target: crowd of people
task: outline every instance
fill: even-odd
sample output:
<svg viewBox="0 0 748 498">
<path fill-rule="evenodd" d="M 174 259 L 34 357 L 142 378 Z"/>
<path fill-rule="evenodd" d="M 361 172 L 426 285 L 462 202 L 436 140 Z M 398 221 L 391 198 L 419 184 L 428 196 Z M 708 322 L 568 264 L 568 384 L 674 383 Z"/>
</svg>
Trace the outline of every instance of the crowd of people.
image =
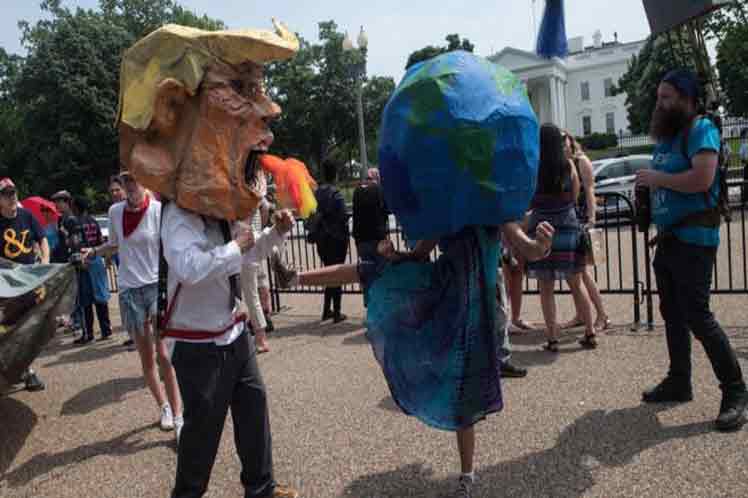
<svg viewBox="0 0 748 498">
<path fill-rule="evenodd" d="M 273 214 L 263 201 L 240 220 L 232 200 L 245 195 L 253 207 L 266 194 L 251 167 L 253 154 L 266 152 L 274 140 L 268 125 L 281 111 L 264 91 L 262 63 L 292 56 L 298 43 L 290 32 L 279 27 L 277 34 L 236 33 L 252 48 L 274 46 L 272 57 L 215 37 L 192 53 L 202 35 L 166 25 L 127 51 L 121 85 L 122 171 L 111 182 L 110 233 L 107 242 L 85 204 L 63 190 L 52 196 L 60 215 L 54 261 L 72 262 L 78 269 L 78 297 L 75 315 L 82 332 L 77 345 L 91 342 L 95 309 L 103 341 L 111 337 L 105 259 L 117 258 L 121 321 L 138 351 L 144 378 L 159 411 L 161 429 L 175 431 L 178 444 L 174 498 L 200 497 L 206 492 L 229 408 L 247 497 L 298 498 L 298 491 L 275 482 L 267 395 L 256 354 L 269 351 L 261 262 L 270 256 L 279 286 L 324 285 L 323 320 L 343 321 L 340 286 L 360 282 L 367 308 L 366 334 L 397 406 L 430 426 L 455 433 L 461 465 L 457 497 L 471 498 L 474 480 L 475 424 L 504 407 L 500 376 L 524 376 L 524 370 L 510 363 L 509 332 L 528 329 L 520 314 L 523 274 L 538 280 L 549 355 L 558 353 L 561 327 L 583 325 L 582 348 L 597 348 L 597 333 L 611 325 L 594 282 L 587 273 L 583 233 L 595 220 L 595 197 L 589 161 L 571 136 L 550 123 L 539 128 L 538 141 L 525 147 L 539 151 L 538 181 L 527 214 L 492 225 L 466 225 L 456 233 L 412 242 L 409 250 L 397 251 L 387 235 L 388 210 L 375 168 L 354 194 L 353 232 L 359 261 L 345 265 L 350 226 L 341 194 L 333 187 L 338 167 L 329 160 L 322 165 L 323 183 L 316 192 L 322 233 L 314 239 L 325 268 L 300 273 L 283 265 L 282 246 L 296 220 L 287 208 Z M 692 399 L 690 333 L 703 343 L 724 394 L 715 425 L 720 430 L 735 430 L 745 425 L 748 394 L 734 350 L 709 309 L 709 289 L 720 229 L 701 220 L 681 224 L 682 215 L 712 209 L 704 193 L 719 190 L 716 170 L 720 139 L 715 125 L 697 115 L 698 81 L 689 72 L 673 71 L 660 83 L 651 134 L 658 140 L 653 169 L 638 171 L 637 184 L 653 189 L 653 220 L 661 234 L 654 262 L 671 364 L 664 380 L 642 394 L 644 402 L 684 402 Z M 17 192 L 10 178 L 0 180 L 4 256 L 23 264 L 50 261 L 47 239 L 39 223 L 18 204 Z M 163 203 L 137 182 L 138 175 L 174 167 L 188 187 Z M 577 316 L 564 325 L 558 324 L 553 287 L 563 279 L 572 290 Z M 157 55 L 177 47 L 186 55 L 164 70 Z M 213 182 L 206 193 L 194 179 L 207 170 Z M 153 96 L 131 107 L 132 99 Z M 432 261 L 431 254 L 438 245 L 441 254 Z M 160 35 L 168 36 L 169 44 L 159 44 Z M 682 140 L 689 141 L 685 153 L 680 153 Z"/>
</svg>

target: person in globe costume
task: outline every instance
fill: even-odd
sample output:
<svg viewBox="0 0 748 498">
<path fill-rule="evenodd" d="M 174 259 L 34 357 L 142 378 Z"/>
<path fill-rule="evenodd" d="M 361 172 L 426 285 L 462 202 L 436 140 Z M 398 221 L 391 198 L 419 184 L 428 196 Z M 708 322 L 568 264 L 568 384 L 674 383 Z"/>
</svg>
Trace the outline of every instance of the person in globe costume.
<svg viewBox="0 0 748 498">
<path fill-rule="evenodd" d="M 403 411 L 436 428 L 456 432 L 462 472 L 457 493 L 458 497 L 472 497 L 475 423 L 502 408 L 499 352 L 507 318 L 496 311 L 496 289 L 501 233 L 530 260 L 542 258 L 549 252 L 554 229 L 547 223 L 539 224 L 534 241 L 523 233 L 518 222 L 522 219 L 534 192 L 538 159 L 538 126 L 523 86 L 508 70 L 461 50 L 445 54 L 411 67 L 384 110 L 379 157 L 383 191 L 387 205 L 398 218 L 409 241 L 417 241 L 409 252 L 397 252 L 389 240 L 378 242 L 377 259 L 301 273 L 285 268 L 278 257 L 272 258 L 279 285 L 329 285 L 362 282 L 367 296 L 366 333 L 396 403 Z M 429 253 L 439 244 L 442 254 L 433 262 L 428 262 Z"/>
</svg>

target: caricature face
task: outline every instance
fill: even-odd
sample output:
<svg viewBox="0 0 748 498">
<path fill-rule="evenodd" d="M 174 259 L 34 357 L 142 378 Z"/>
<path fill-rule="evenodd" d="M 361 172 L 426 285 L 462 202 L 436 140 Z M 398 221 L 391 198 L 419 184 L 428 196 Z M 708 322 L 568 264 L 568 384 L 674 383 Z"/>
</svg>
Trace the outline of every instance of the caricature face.
<svg viewBox="0 0 748 498">
<path fill-rule="evenodd" d="M 176 201 L 183 208 L 220 219 L 234 220 L 246 217 L 253 211 L 259 202 L 264 181 L 256 166 L 258 153 L 266 151 L 272 143 L 273 135 L 269 127 L 270 122 L 280 115 L 280 107 L 271 100 L 264 91 L 262 66 L 249 62 L 238 66 L 229 66 L 218 62 L 208 69 L 195 97 L 188 96 L 176 107 L 156 107 L 154 118 L 155 128 L 137 138 L 131 154 L 126 151 L 125 162 L 141 184 Z M 168 127 L 161 124 L 170 121 L 172 111 L 177 121 Z"/>
</svg>

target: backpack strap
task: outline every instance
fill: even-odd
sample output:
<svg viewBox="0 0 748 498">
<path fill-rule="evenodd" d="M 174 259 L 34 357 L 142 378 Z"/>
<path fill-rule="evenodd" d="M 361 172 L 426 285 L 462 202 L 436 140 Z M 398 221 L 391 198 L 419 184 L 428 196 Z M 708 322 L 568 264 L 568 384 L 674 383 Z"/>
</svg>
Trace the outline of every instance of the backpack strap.
<svg viewBox="0 0 748 498">
<path fill-rule="evenodd" d="M 157 315 L 156 326 L 159 338 L 161 337 L 173 310 L 173 305 L 176 300 L 177 292 L 171 306 L 169 306 L 168 299 L 168 264 L 165 259 L 163 247 L 163 234 L 162 234 L 165 210 L 168 201 L 164 198 L 162 201 L 160 212 L 159 233 L 159 259 L 157 293 Z"/>
</svg>

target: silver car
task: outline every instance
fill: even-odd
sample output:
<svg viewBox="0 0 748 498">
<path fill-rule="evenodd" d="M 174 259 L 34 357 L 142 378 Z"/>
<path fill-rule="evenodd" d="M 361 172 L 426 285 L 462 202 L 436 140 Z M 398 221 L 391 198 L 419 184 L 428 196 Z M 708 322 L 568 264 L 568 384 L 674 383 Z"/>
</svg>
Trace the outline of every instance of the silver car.
<svg viewBox="0 0 748 498">
<path fill-rule="evenodd" d="M 100 227 L 104 241 L 108 241 L 109 237 L 109 216 L 97 215 L 93 217 L 96 220 Z"/>
<path fill-rule="evenodd" d="M 640 154 L 594 161 L 592 161 L 596 195 L 604 201 L 599 203 L 598 218 L 607 215 L 609 217 L 618 214 L 628 214 L 630 210 L 629 204 L 618 199 L 614 196 L 600 196 L 606 193 L 616 193 L 624 196 L 634 203 L 635 177 L 637 171 L 641 169 L 649 169 L 652 165 L 652 155 Z"/>
</svg>

